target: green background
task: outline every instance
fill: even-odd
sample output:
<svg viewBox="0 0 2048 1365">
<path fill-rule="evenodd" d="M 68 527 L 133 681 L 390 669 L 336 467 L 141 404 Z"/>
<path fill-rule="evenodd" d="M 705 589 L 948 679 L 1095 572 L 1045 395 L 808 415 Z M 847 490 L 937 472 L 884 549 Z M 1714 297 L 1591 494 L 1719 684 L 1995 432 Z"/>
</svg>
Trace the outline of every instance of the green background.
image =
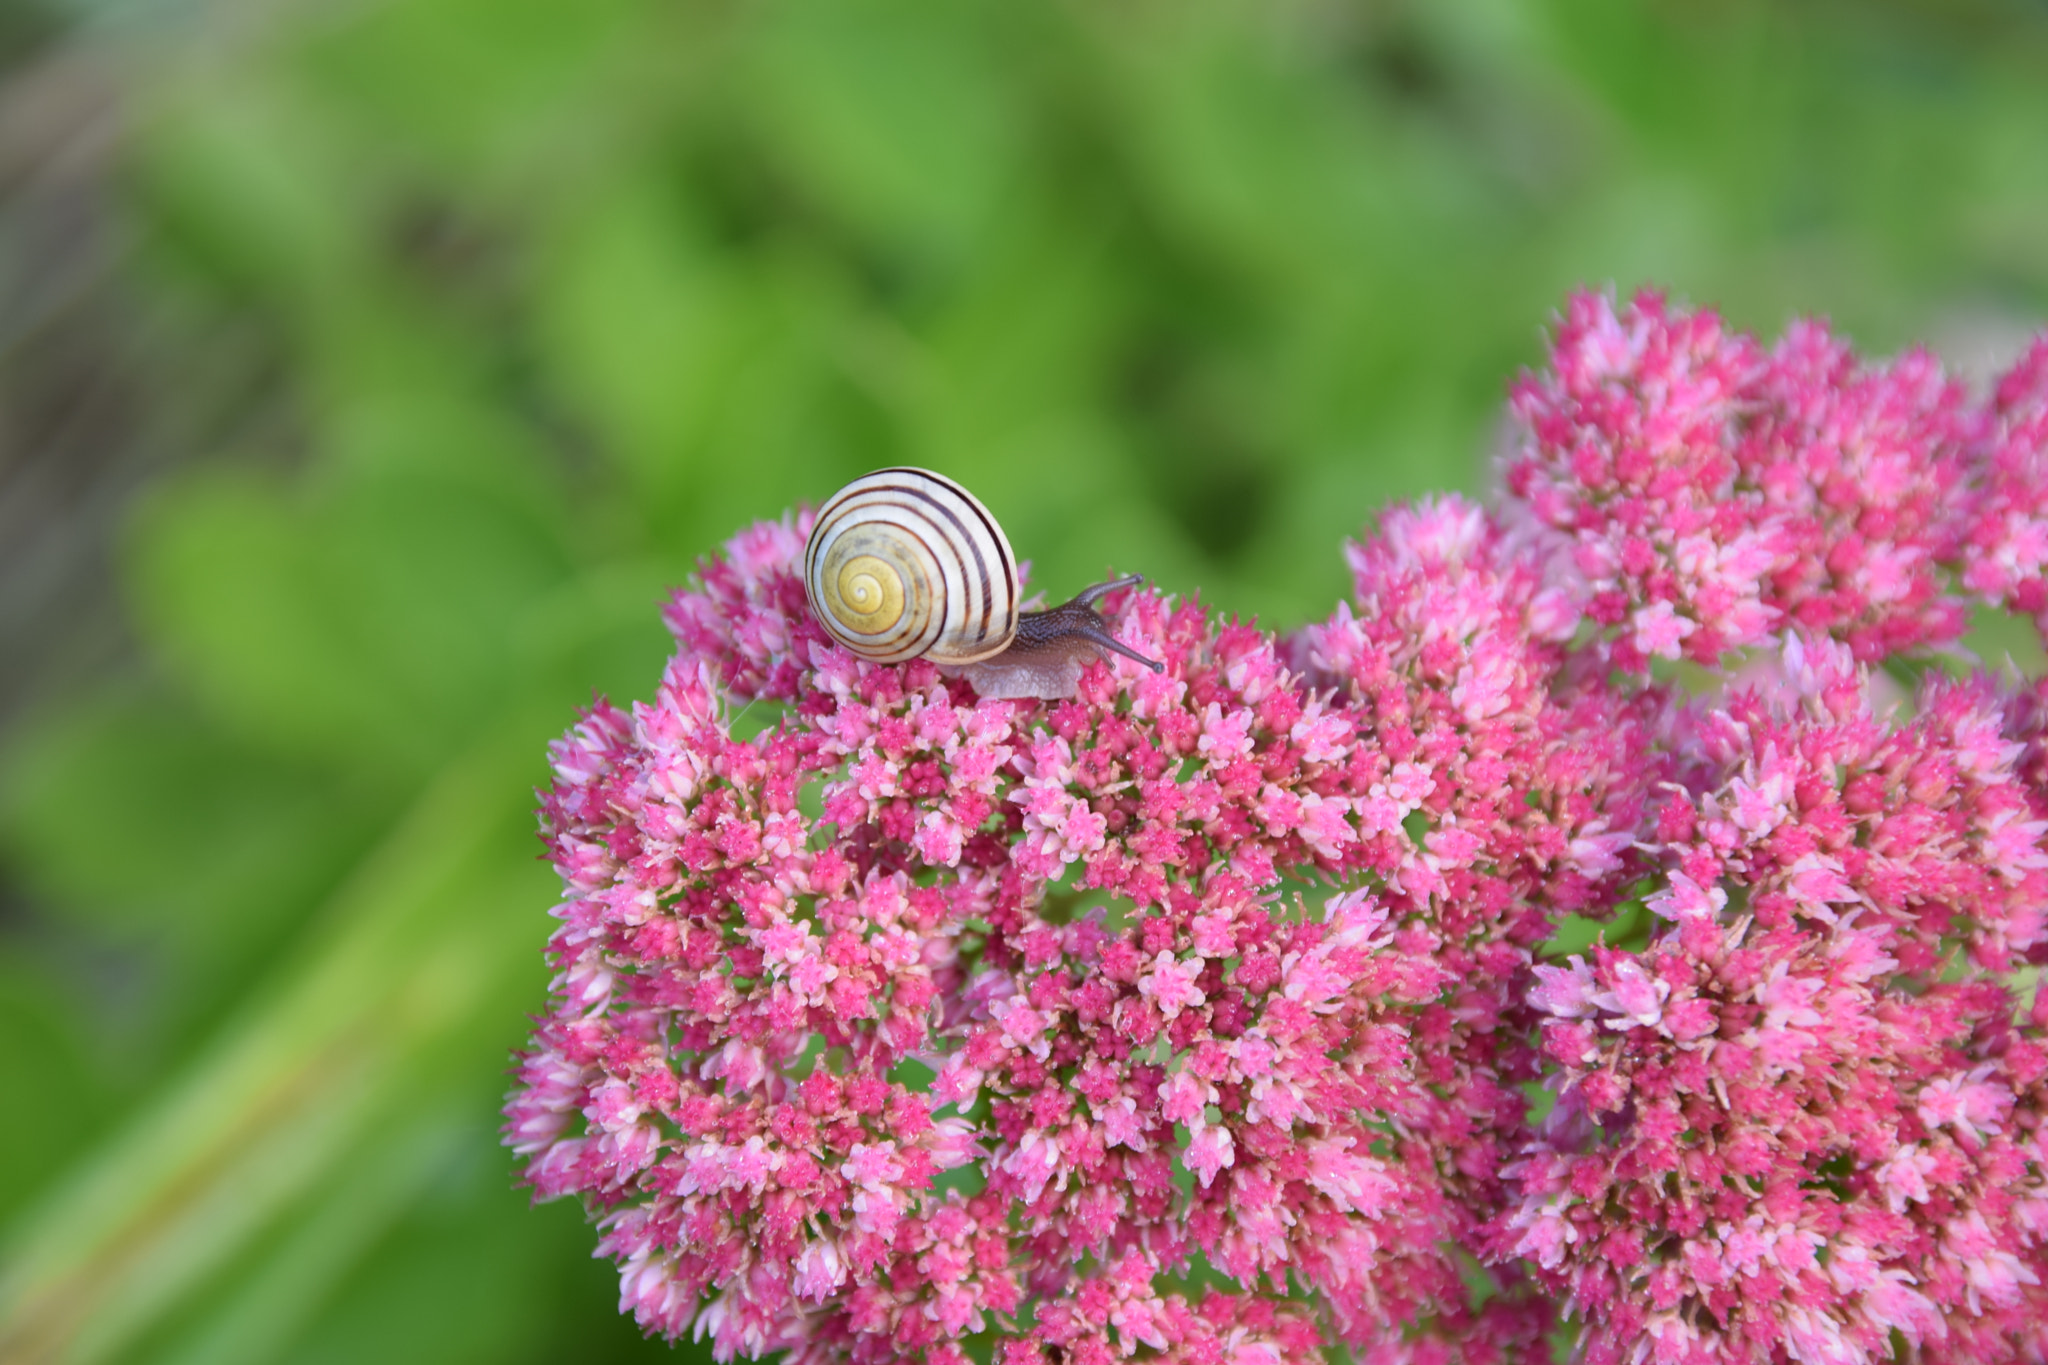
<svg viewBox="0 0 2048 1365">
<path fill-rule="evenodd" d="M 1656 282 L 1769 334 L 1796 312 L 1823 313 L 1875 352 L 1930 339 L 1975 362 L 2048 313 L 2048 4 L 1962 0 L 1782 4 L 1532 0 L 837 3 L 454 0 L 11 8 L 0 32 L 17 73 L 83 59 L 116 113 L 102 181 L 130 444 L 148 453 L 108 537 L 115 644 L 33 672 L 0 744 L 0 1361 L 590 1361 L 664 1355 L 614 1314 L 615 1284 L 576 1208 L 528 1209 L 495 1136 L 509 1053 L 543 999 L 552 881 L 531 834 L 545 746 L 595 688 L 621 700 L 650 694 L 667 647 L 656 604 L 724 536 L 885 462 L 935 465 L 976 489 L 1055 598 L 1115 568 L 1282 628 L 1327 612 L 1347 584 L 1338 545 L 1390 498 L 1484 486 L 1505 387 L 1572 286 Z"/>
</svg>

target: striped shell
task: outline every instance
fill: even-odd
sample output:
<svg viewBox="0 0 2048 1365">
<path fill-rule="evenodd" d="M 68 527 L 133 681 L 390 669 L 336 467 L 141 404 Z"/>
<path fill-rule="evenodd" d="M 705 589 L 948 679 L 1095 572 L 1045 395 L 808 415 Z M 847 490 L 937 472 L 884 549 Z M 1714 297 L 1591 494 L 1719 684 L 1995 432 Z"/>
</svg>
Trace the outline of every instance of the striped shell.
<svg viewBox="0 0 2048 1365">
<path fill-rule="evenodd" d="M 1015 634 L 1019 615 L 1017 569 L 1009 544 L 989 511 L 963 487 L 942 475 L 918 468 L 889 468 L 866 475 L 843 488 L 822 506 L 805 550 L 804 581 L 811 609 L 833 638 L 859 657 L 878 663 L 897 663 L 921 656 L 950 666 L 981 661 L 1006 649 Z"/>
</svg>

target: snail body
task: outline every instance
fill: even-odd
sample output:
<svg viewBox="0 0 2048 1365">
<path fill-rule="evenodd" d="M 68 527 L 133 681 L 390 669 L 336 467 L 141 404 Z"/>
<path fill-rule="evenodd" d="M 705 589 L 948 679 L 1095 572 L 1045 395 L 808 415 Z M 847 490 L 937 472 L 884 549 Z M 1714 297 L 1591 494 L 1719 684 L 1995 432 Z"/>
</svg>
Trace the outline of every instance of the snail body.
<svg viewBox="0 0 2048 1365">
<path fill-rule="evenodd" d="M 821 507 L 806 547 L 803 571 L 806 594 L 813 613 L 831 637 L 861 659 L 894 664 L 921 657 L 963 671 L 983 697 L 1056 699 L 1074 694 L 1082 669 L 1105 650 L 1120 654 L 1159 672 L 1164 667 L 1115 640 L 1093 604 L 1110 591 L 1143 581 L 1136 575 L 1092 586 L 1058 608 L 1028 612 L 1020 610 L 1016 560 L 999 525 L 980 501 L 956 482 L 931 471 L 907 467 L 879 470 L 847 484 Z"/>
</svg>

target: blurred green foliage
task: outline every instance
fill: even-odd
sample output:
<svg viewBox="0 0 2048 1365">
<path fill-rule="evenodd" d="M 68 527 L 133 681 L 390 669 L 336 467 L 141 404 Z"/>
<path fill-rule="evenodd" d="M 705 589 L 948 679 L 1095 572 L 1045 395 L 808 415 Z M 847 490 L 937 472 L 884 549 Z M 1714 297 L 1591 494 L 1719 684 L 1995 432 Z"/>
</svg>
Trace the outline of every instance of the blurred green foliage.
<svg viewBox="0 0 2048 1365">
<path fill-rule="evenodd" d="M 1346 584 L 1337 544 L 1391 498 L 1480 485 L 1506 379 L 1538 356 L 1541 324 L 1574 284 L 1657 282 L 1768 332 L 1793 312 L 1822 312 L 1880 351 L 1970 320 L 2048 312 L 2048 11 L 2033 3 L 1643 4 L 1633 0 L 1434 0 L 1428 3 L 655 3 L 651 0 L 391 0 L 233 12 L 191 38 L 131 47 L 133 288 L 155 316 L 158 428 L 200 436 L 206 456 L 144 500 L 122 552 L 137 666 L 16 726 L 0 770 L 5 875 L 36 909 L 0 934 L 1 1359 L 162 1362 L 599 1360 L 660 1353 L 613 1314 L 614 1281 L 575 1209 L 526 1210 L 494 1133 L 507 1056 L 542 997 L 550 881 L 528 834 L 544 746 L 592 691 L 645 696 L 666 652 L 655 604 L 724 535 L 889 461 L 934 465 L 975 487 L 1054 596 L 1116 567 L 1281 626 L 1327 611 Z"/>
</svg>

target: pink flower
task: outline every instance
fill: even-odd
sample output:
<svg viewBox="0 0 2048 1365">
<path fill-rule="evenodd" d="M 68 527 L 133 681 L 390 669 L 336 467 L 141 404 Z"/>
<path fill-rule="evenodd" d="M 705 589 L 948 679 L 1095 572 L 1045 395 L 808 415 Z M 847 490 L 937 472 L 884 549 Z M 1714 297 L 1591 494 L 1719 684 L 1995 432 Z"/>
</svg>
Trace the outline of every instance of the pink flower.
<svg viewBox="0 0 2048 1365">
<path fill-rule="evenodd" d="M 1656 294 L 1639 295 L 1620 311 L 1605 295 L 1573 297 L 1546 371 L 1519 383 L 1511 405 L 1524 437 L 1504 469 L 1512 513 L 1583 579 L 1577 591 L 1584 613 L 1603 626 L 1629 625 L 1613 642 L 1616 663 L 1638 669 L 1649 659 L 1686 657 L 1706 664 L 1794 625 L 1835 634 L 1866 660 L 1953 641 L 1963 629 L 1963 604 L 1939 569 L 1957 555 L 1966 534 L 1969 478 L 1987 423 L 1928 355 L 1916 351 L 1886 365 L 1867 365 L 1818 324 L 1800 323 L 1773 349 L 1727 329 L 1713 313 L 1672 309 Z"/>
<path fill-rule="evenodd" d="M 547 953 L 557 975 L 507 1101 L 505 1135 L 536 1198 L 578 1197 L 621 1273 L 621 1304 L 649 1333 L 707 1339 L 717 1359 L 965 1362 L 962 1335 L 994 1333 L 1003 1362 L 1312 1361 L 1333 1345 L 1373 1362 L 1540 1360 L 1567 1310 L 1586 1362 L 1880 1361 L 1901 1343 L 1925 1360 L 2018 1362 L 2048 1354 L 2048 990 L 2020 998 L 2021 973 L 2048 964 L 2048 685 L 1928 673 L 1910 702 L 1871 668 L 1953 643 L 1972 597 L 2048 618 L 2048 339 L 1976 404 L 1920 353 L 1873 365 L 1811 323 L 1767 347 L 1703 312 L 1583 295 L 1571 301 L 1548 366 L 1513 392 L 1522 437 L 1495 505 L 1448 497 L 1392 509 L 1348 551 L 1353 599 L 1284 638 L 1151 591 L 1108 599 L 1116 635 L 1167 664 L 1160 675 L 1090 665 L 1066 701 L 991 700 L 925 661 L 877 668 L 844 653 L 811 619 L 797 574 L 808 513 L 745 529 L 664 612 L 678 647 L 647 703 L 593 705 L 551 750 L 541 834 L 564 887 Z M 1695 695 L 1651 679 L 1652 660 L 1736 670 Z"/>
<path fill-rule="evenodd" d="M 1550 1017 L 1543 1030 L 1561 1101 L 1516 1170 L 1516 1194 L 1490 1228 L 1494 1255 L 1534 1260 L 1541 1283 L 1587 1307 L 1587 1358 L 1622 1359 L 1608 1344 L 1650 1336 L 1673 1310 L 1696 1331 L 1688 1351 L 1708 1360 L 1774 1360 L 1786 1341 L 1877 1359 L 1895 1330 L 1914 1346 L 1969 1360 L 2020 1359 L 2048 1319 L 2048 1224 L 2037 1218 L 2048 1173 L 2038 1136 L 2048 1115 L 2048 1060 L 2039 1030 L 2015 1032 L 2015 1003 L 1997 970 L 2041 944 L 2027 905 L 2039 892 L 2009 892 L 1982 812 L 2032 800 L 2008 749 L 1981 742 L 1998 702 L 1985 685 L 1929 682 L 1910 721 L 1880 720 L 1845 649 L 1807 643 L 1776 691 L 1741 694 L 1701 720 L 1702 736 L 1723 761 L 1693 790 L 1670 793 L 1657 857 L 1693 909 L 1665 920 L 1641 953 L 1602 949 L 1563 968 L 1542 968 L 1530 1002 Z M 2026 1139 L 2006 1133 L 2019 1114 Z"/>
<path fill-rule="evenodd" d="M 2032 616 L 2048 631 L 2048 335 L 2037 340 L 2013 369 L 1997 383 L 1988 415 L 1991 447 L 1982 501 L 1969 528 L 1964 581 L 1971 590 Z"/>
</svg>

